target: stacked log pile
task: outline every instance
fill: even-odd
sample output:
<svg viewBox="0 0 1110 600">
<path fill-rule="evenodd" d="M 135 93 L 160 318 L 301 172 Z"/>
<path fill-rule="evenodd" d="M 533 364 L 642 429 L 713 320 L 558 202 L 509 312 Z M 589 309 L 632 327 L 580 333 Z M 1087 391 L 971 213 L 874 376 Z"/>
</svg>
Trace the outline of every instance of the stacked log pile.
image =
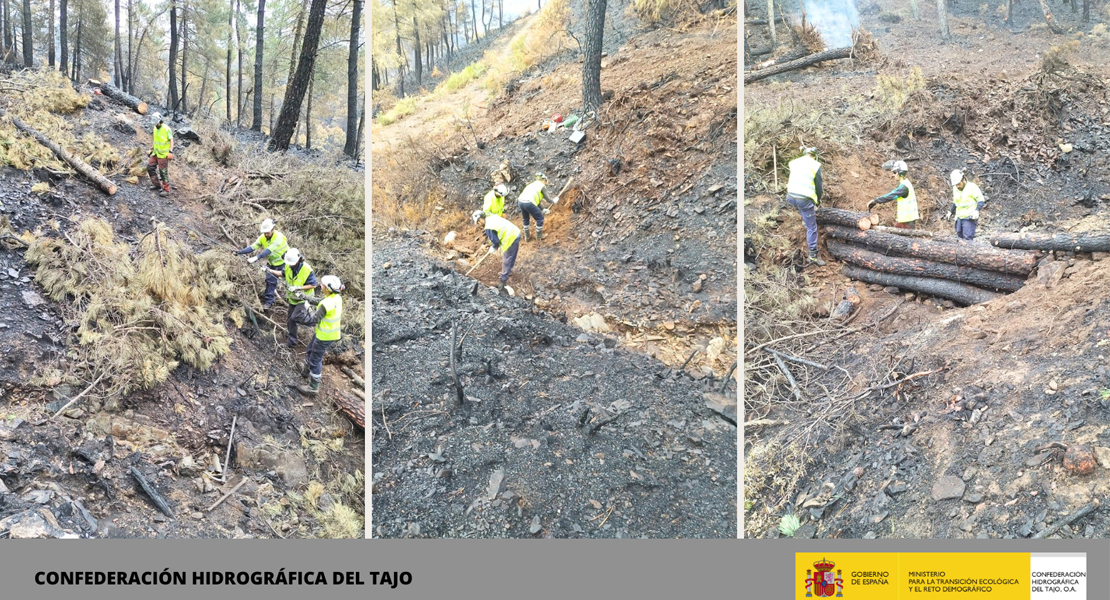
<svg viewBox="0 0 1110 600">
<path fill-rule="evenodd" d="M 851 278 L 869 283 L 890 286 L 951 300 L 964 305 L 981 303 L 1018 290 L 1035 267 L 1038 255 L 1034 250 L 1095 251 L 1110 251 L 1110 235 L 1043 235 L 1037 236 L 1001 234 L 991 238 L 991 246 L 940 235 L 877 227 L 872 215 L 839 209 L 819 208 L 816 221 L 825 226 L 828 250 L 832 256 L 845 263 L 843 274 Z"/>
</svg>

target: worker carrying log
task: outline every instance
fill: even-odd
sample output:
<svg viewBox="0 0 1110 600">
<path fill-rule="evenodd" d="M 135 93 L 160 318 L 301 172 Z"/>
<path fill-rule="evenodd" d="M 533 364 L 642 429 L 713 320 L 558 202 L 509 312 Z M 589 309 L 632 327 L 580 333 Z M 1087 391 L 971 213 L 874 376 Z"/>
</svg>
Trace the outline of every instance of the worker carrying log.
<svg viewBox="0 0 1110 600">
<path fill-rule="evenodd" d="M 328 348 L 340 340 L 341 334 L 342 298 L 339 294 L 345 289 L 339 278 L 334 275 L 326 275 L 321 278 L 319 286 L 322 290 L 323 297 L 305 296 L 305 300 L 316 307 L 316 311 L 305 314 L 304 325 L 315 325 L 314 336 L 307 349 L 305 365 L 302 370 L 302 376 L 308 375 L 308 384 L 296 388 L 303 394 L 313 396 L 318 394 L 322 377 L 323 357 Z"/>
<path fill-rule="evenodd" d="M 481 211 L 476 211 L 471 215 L 474 223 L 484 226 L 484 231 L 492 246 L 489 252 L 499 251 L 502 256 L 502 267 L 499 277 L 498 291 L 503 293 L 515 263 L 519 247 L 521 230 L 508 220 L 496 215 L 488 215 Z"/>
<path fill-rule="evenodd" d="M 949 217 L 955 217 L 955 228 L 958 238 L 969 241 L 973 240 L 976 232 L 979 213 L 985 204 L 985 199 L 979 187 L 974 183 L 966 180 L 965 174 L 960 170 L 954 170 L 950 175 L 950 181 L 953 187 L 953 202 L 950 206 Z"/>
<path fill-rule="evenodd" d="M 169 163 L 173 158 L 173 132 L 165 123 L 161 113 L 154 115 L 156 125 L 152 133 L 152 147 L 149 153 L 147 171 L 151 181 L 151 190 L 160 190 L 160 195 L 165 196 L 170 193 L 170 188 L 168 170 Z"/>
<path fill-rule="evenodd" d="M 806 229 L 806 239 L 809 251 L 809 261 L 819 266 L 825 266 L 825 262 L 818 257 L 818 240 L 816 210 L 823 195 L 821 165 L 817 158 L 817 149 L 812 147 L 804 148 L 802 156 L 790 161 L 786 200 L 798 210 Z"/>
<path fill-rule="evenodd" d="M 544 216 L 549 213 L 549 209 L 542 208 L 542 202 L 548 199 L 544 197 L 544 191 L 547 180 L 546 174 L 536 173 L 534 181 L 528 184 L 522 191 L 518 197 L 518 206 L 522 215 L 524 241 L 530 241 L 530 217 L 536 221 L 536 232 L 535 236 L 537 240 L 543 240 L 543 232 Z M 558 196 L 548 200 L 552 204 L 557 204 Z"/>
<path fill-rule="evenodd" d="M 263 296 L 263 309 L 269 312 L 275 300 L 275 292 L 280 274 L 283 270 L 285 263 L 283 258 L 288 249 L 288 243 L 286 237 L 281 233 L 275 230 L 275 222 L 271 219 L 265 219 L 260 226 L 261 235 L 253 244 L 237 251 L 236 255 L 248 254 L 257 250 L 262 251 L 247 260 L 252 264 L 262 258 L 266 258 L 268 262 L 268 267 L 264 268 L 266 276 L 266 286 Z"/>
<path fill-rule="evenodd" d="M 288 347 L 294 347 L 298 341 L 297 336 L 298 324 L 305 324 L 308 312 L 305 303 L 305 292 L 315 289 L 318 284 L 317 279 L 298 248 L 291 248 L 283 255 L 284 268 L 280 270 L 272 270 L 273 275 L 283 276 L 286 293 L 286 301 L 289 307 L 286 321 L 287 335 L 287 343 Z"/>
<path fill-rule="evenodd" d="M 485 213 L 499 216 L 503 216 L 504 210 L 504 200 L 508 190 L 504 184 L 497 184 L 494 188 L 485 195 L 482 209 Z"/>
<path fill-rule="evenodd" d="M 919 218 L 918 206 L 914 189 L 907 175 L 909 166 L 903 161 L 895 161 L 890 168 L 891 172 L 895 175 L 898 185 L 894 190 L 869 202 L 867 206 L 869 212 L 875 205 L 896 201 L 895 227 L 906 229 L 915 229 L 916 222 Z"/>
</svg>

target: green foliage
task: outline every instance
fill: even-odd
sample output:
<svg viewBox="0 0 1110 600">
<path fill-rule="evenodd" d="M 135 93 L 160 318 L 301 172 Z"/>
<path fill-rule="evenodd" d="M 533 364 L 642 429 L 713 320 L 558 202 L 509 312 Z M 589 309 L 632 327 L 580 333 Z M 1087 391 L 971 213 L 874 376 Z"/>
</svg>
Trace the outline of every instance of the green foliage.
<svg viewBox="0 0 1110 600">
<path fill-rule="evenodd" d="M 435 90 L 436 94 L 442 91 L 448 92 L 452 92 L 464 86 L 468 83 L 482 76 L 486 71 L 485 65 L 480 61 L 469 65 L 461 71 L 454 73 L 443 83 Z"/>
<path fill-rule="evenodd" d="M 780 521 L 779 527 L 779 531 L 783 536 L 792 537 L 800 527 L 801 523 L 797 516 L 793 514 L 783 515 Z"/>
<path fill-rule="evenodd" d="M 391 109 L 378 117 L 377 121 L 379 125 L 386 126 L 394 123 L 404 117 L 413 114 L 415 111 L 416 97 L 411 96 L 397 102 Z"/>
<path fill-rule="evenodd" d="M 230 349 L 231 340 L 222 322 L 227 304 L 235 288 L 226 269 L 227 258 L 213 250 L 197 255 L 172 235 L 175 231 L 159 224 L 133 248 L 116 240 L 110 224 L 95 218 L 87 218 L 72 231 L 57 237 L 39 231 L 30 238 L 25 258 L 36 269 L 35 280 L 55 302 L 68 302 L 79 345 L 70 357 L 90 371 L 91 377 L 105 376 L 109 394 L 126 394 L 134 390 L 150 388 L 166 379 L 181 361 L 203 371 Z"/>
</svg>

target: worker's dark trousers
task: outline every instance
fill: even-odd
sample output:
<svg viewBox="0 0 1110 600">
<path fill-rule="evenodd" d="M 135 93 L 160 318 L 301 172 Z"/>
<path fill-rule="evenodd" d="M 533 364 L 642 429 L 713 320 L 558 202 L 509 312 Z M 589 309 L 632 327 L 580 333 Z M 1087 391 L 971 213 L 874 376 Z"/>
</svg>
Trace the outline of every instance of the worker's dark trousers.
<svg viewBox="0 0 1110 600">
<path fill-rule="evenodd" d="M 159 158 L 155 156 L 150 156 L 147 165 L 147 172 L 152 181 L 158 182 L 159 178 L 163 184 L 169 184 L 168 170 L 169 158 Z"/>
<path fill-rule="evenodd" d="M 305 302 L 289 305 L 286 326 L 288 331 L 287 336 L 287 341 L 290 346 L 295 346 L 298 341 L 297 336 L 298 324 L 305 324 L 305 319 L 308 314 L 307 306 Z"/>
<path fill-rule="evenodd" d="M 544 217 L 541 207 L 531 202 L 518 202 L 518 206 L 522 214 L 523 226 L 526 231 L 529 227 L 530 221 L 530 216 L 535 219 L 537 229 L 543 229 Z"/>
<path fill-rule="evenodd" d="M 275 292 L 278 281 L 278 278 L 273 275 L 270 270 L 280 271 L 284 269 L 284 264 L 280 264 L 278 265 L 268 265 L 265 278 L 266 282 L 266 287 L 263 296 L 263 302 L 264 306 L 270 306 L 274 303 L 276 295 Z"/>
<path fill-rule="evenodd" d="M 306 361 L 309 367 L 310 375 L 312 379 L 318 382 L 321 380 L 322 372 L 322 363 L 326 350 L 338 340 L 324 341 L 319 339 L 314 335 L 308 346 L 306 356 Z"/>
<path fill-rule="evenodd" d="M 500 275 L 500 282 L 503 284 L 507 283 L 509 277 L 515 264 L 519 247 L 520 238 L 518 237 L 511 245 L 508 249 L 503 252 L 502 269 Z"/>
<path fill-rule="evenodd" d="M 800 214 L 806 229 L 806 238 L 808 247 L 810 251 L 817 251 L 818 243 L 817 223 L 815 213 L 816 207 L 812 199 L 792 194 L 788 194 L 786 197 L 787 202 L 797 208 Z"/>
<path fill-rule="evenodd" d="M 975 234 L 977 227 L 977 221 L 970 219 L 957 219 L 955 223 L 955 229 L 958 236 L 961 239 L 970 241 L 974 239 Z"/>
</svg>

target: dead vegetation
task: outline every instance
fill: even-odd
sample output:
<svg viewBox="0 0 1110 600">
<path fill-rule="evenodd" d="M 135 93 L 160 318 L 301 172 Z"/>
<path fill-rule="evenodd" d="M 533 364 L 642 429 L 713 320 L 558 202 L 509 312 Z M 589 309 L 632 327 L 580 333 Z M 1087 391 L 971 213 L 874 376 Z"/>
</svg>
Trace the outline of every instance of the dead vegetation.
<svg viewBox="0 0 1110 600">
<path fill-rule="evenodd" d="M 203 371 L 230 348 L 231 340 L 223 323 L 235 285 L 215 250 L 196 255 L 172 235 L 173 231 L 160 223 L 134 247 L 117 241 L 108 222 L 92 218 L 81 221 L 73 231 L 38 232 L 28 237 L 27 262 L 36 267 L 35 279 L 53 300 L 67 305 L 67 320 L 76 325 L 76 345 L 70 351 L 69 372 L 50 366 L 42 373 L 40 385 L 103 381 L 97 393 L 107 397 L 116 397 L 160 384 L 181 361 Z"/>
</svg>

